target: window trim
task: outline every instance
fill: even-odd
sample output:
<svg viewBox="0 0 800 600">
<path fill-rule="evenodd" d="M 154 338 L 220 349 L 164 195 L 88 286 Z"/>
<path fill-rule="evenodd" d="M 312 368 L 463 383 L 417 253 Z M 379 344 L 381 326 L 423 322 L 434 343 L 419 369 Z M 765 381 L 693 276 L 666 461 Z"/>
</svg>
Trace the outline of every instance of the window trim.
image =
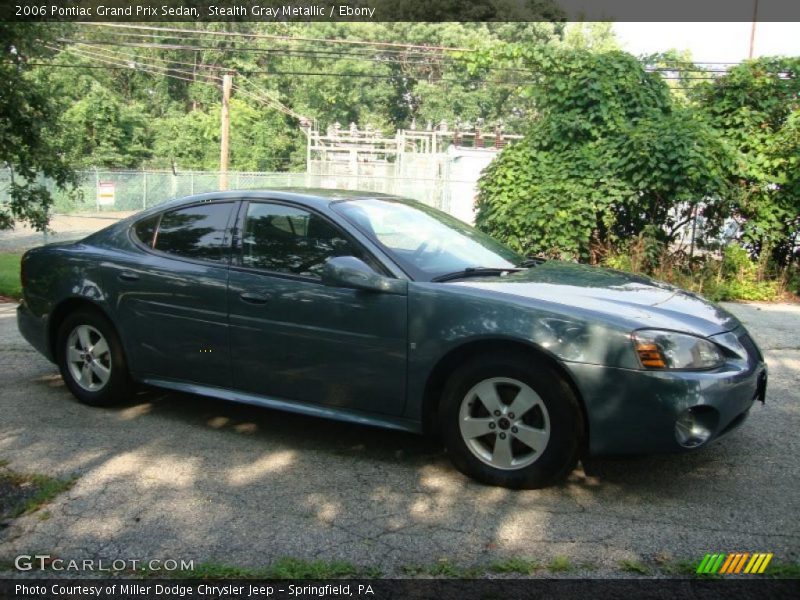
<svg viewBox="0 0 800 600">
<path fill-rule="evenodd" d="M 137 220 L 128 228 L 128 236 L 135 246 L 150 254 L 164 258 L 186 262 L 194 264 L 211 265 L 223 268 L 230 268 L 233 256 L 232 239 L 233 239 L 231 225 L 235 221 L 239 208 L 242 203 L 241 199 L 235 198 L 219 198 L 199 201 L 164 210 Z M 223 232 L 223 238 L 220 248 L 223 254 L 223 260 L 217 261 L 183 256 L 162 251 L 155 248 L 162 220 L 165 214 L 200 206 L 213 205 L 218 204 L 232 204 Z M 139 239 L 135 231 L 136 225 L 157 215 L 158 220 L 153 238 L 153 246 L 148 246 Z"/>
<path fill-rule="evenodd" d="M 249 204 L 270 204 L 294 208 L 319 217 L 344 235 L 347 241 L 372 259 L 373 263 L 380 267 L 379 275 L 389 278 L 398 279 L 383 262 L 377 256 L 354 237 L 346 228 L 318 210 L 309 206 L 279 199 L 267 198 L 249 198 L 245 197 L 241 201 L 235 224 L 231 231 L 235 231 L 232 237 L 230 269 L 240 272 L 244 272 L 323 285 L 320 277 L 311 277 L 279 271 L 272 271 L 264 268 L 243 266 L 243 246 L 241 237 L 245 228 Z"/>
</svg>

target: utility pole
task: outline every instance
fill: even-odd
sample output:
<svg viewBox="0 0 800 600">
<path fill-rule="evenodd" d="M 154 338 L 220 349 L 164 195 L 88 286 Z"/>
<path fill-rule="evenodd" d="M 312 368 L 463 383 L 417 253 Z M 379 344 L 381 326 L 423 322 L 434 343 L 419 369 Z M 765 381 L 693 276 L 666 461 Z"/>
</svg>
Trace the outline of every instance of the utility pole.
<svg viewBox="0 0 800 600">
<path fill-rule="evenodd" d="M 750 39 L 749 51 L 748 58 L 751 59 L 753 58 L 755 37 L 757 20 L 758 12 L 758 8 L 759 0 L 754 0 L 753 18 L 752 23 Z"/>
<path fill-rule="evenodd" d="M 229 144 L 230 120 L 229 105 L 232 86 L 232 73 L 229 72 L 223 75 L 223 89 L 221 117 L 220 165 L 219 186 L 220 190 L 228 190 L 228 185 Z"/>
</svg>

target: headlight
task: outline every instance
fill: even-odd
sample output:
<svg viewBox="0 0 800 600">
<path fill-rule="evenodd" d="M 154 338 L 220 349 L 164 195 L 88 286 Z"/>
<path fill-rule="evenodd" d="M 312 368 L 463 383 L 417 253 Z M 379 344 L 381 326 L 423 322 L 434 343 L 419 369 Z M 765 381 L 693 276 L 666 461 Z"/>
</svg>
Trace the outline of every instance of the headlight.
<svg viewBox="0 0 800 600">
<path fill-rule="evenodd" d="M 632 337 L 640 362 L 644 368 L 661 370 L 668 369 L 711 369 L 724 364 L 724 356 L 716 345 L 706 339 L 687 334 L 658 330 L 640 330 L 633 333 Z"/>
</svg>

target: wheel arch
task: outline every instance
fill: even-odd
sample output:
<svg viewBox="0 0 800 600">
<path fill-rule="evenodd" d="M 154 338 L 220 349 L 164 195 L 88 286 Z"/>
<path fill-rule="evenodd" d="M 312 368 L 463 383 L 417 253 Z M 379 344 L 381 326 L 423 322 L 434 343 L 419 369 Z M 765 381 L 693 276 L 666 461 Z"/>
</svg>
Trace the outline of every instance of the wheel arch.
<svg viewBox="0 0 800 600">
<path fill-rule="evenodd" d="M 450 350 L 440 358 L 429 374 L 425 384 L 422 410 L 423 432 L 428 435 L 438 434 L 438 408 L 442 393 L 449 377 L 456 368 L 466 360 L 476 355 L 513 352 L 526 355 L 534 360 L 544 362 L 556 370 L 570 387 L 578 400 L 584 426 L 584 439 L 580 441 L 583 447 L 587 448 L 590 434 L 588 414 L 585 403 L 579 389 L 572 376 L 560 361 L 551 353 L 537 345 L 519 340 L 503 338 L 491 338 L 468 341 Z"/>
<path fill-rule="evenodd" d="M 119 331 L 107 312 L 101 305 L 84 297 L 69 297 L 58 303 L 51 312 L 48 321 L 48 332 L 47 330 L 48 349 L 53 360 L 57 360 L 57 351 L 58 333 L 62 323 L 69 315 L 79 310 L 88 310 L 97 313 L 106 319 L 114 329 L 114 331 L 121 342 L 124 350 L 125 346 Z"/>
</svg>

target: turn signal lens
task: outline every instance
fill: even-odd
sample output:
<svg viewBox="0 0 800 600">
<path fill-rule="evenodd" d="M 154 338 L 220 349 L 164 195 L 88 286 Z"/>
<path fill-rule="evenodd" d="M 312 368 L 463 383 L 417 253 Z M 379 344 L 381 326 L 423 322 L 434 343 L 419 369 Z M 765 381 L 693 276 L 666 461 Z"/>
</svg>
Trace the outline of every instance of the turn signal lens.
<svg viewBox="0 0 800 600">
<path fill-rule="evenodd" d="M 644 367 L 661 369 L 666 368 L 666 365 L 660 351 L 655 344 L 639 340 L 636 340 L 637 343 L 636 348 L 641 362 Z"/>
<path fill-rule="evenodd" d="M 646 369 L 711 369 L 721 366 L 725 361 L 722 351 L 716 344 L 702 337 L 670 331 L 658 330 L 637 330 L 631 336 L 641 365 Z"/>
</svg>

